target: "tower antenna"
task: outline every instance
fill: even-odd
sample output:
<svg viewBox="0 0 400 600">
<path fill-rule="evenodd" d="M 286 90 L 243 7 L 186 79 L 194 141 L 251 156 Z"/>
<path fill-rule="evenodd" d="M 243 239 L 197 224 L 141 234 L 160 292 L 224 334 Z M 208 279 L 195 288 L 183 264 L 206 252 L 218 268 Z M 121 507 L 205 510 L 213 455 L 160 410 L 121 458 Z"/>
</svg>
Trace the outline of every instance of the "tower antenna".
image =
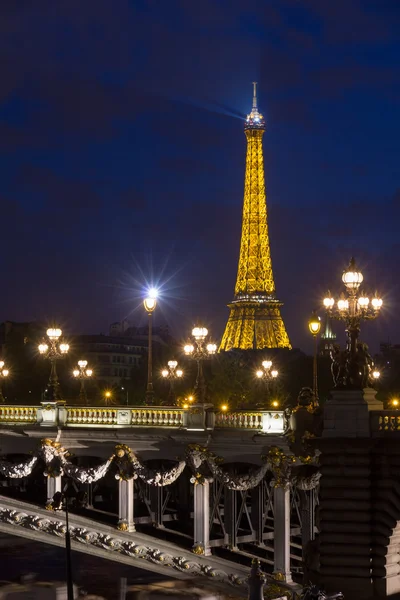
<svg viewBox="0 0 400 600">
<path fill-rule="evenodd" d="M 253 109 L 256 109 L 257 111 L 257 82 L 253 82 Z"/>
</svg>

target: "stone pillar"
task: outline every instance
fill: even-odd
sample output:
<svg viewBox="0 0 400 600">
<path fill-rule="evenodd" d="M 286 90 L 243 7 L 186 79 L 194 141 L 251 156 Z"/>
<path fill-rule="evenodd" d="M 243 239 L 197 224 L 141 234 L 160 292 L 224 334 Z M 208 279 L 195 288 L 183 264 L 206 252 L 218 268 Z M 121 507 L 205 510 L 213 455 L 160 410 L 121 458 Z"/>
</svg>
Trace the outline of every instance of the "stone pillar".
<svg viewBox="0 0 400 600">
<path fill-rule="evenodd" d="M 274 488 L 274 576 L 278 579 L 290 583 L 292 582 L 290 566 L 290 483 L 285 483 Z"/>
<path fill-rule="evenodd" d="M 62 492 L 62 479 L 61 475 L 55 477 L 47 476 L 47 495 L 46 508 L 51 508 L 54 495 L 58 492 Z"/>
<path fill-rule="evenodd" d="M 160 529 L 164 527 L 163 522 L 163 497 L 164 495 L 162 486 L 150 486 L 150 503 L 152 515 L 152 522 L 155 527 Z"/>
<path fill-rule="evenodd" d="M 119 519 L 117 527 L 123 531 L 135 531 L 134 518 L 134 478 L 127 480 L 119 479 Z"/>
<path fill-rule="evenodd" d="M 194 541 L 193 550 L 195 553 L 202 554 L 207 556 L 211 554 L 210 541 L 210 481 L 206 480 L 201 484 L 194 484 Z"/>
<path fill-rule="evenodd" d="M 321 476 L 319 493 L 320 501 L 319 508 L 320 524 L 319 547 L 320 579 L 328 593 L 342 591 L 346 597 L 364 600 L 376 598 L 373 568 L 374 523 L 376 519 L 373 511 L 375 476 L 372 472 L 372 456 L 375 440 L 371 439 L 370 411 L 383 409 L 383 404 L 375 399 L 376 391 L 369 389 L 364 390 L 334 390 L 324 409 L 324 426 L 322 437 L 316 441 L 320 453 Z"/>
</svg>

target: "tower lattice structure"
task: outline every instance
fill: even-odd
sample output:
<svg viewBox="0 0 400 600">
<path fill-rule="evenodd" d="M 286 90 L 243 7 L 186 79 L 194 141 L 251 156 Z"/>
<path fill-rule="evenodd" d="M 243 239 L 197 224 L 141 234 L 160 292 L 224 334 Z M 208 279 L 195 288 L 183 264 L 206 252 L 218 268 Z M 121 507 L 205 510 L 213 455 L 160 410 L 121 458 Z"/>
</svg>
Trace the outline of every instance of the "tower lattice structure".
<svg viewBox="0 0 400 600">
<path fill-rule="evenodd" d="M 258 110 L 256 88 L 256 83 L 253 83 L 253 104 L 251 113 L 247 117 L 244 126 L 247 144 L 244 196 L 240 252 L 234 300 L 229 304 L 230 314 L 221 343 L 220 350 L 227 351 L 234 349 L 291 348 L 289 339 L 280 311 L 282 304 L 275 296 L 275 287 L 272 268 L 268 228 L 263 151 L 262 141 L 265 128 L 265 120 Z"/>
</svg>

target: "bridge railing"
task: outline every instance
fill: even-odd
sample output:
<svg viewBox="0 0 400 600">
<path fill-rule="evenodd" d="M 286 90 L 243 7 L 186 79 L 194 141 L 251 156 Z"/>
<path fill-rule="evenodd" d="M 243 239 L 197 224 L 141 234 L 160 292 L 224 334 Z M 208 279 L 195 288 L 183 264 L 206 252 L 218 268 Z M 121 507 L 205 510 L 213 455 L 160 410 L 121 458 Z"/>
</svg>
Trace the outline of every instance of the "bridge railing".
<svg viewBox="0 0 400 600">
<path fill-rule="evenodd" d="M 382 435 L 389 432 L 400 432 L 400 411 L 396 410 L 375 410 L 370 412 L 370 419 L 371 433 L 377 435 Z"/>
<path fill-rule="evenodd" d="M 265 433 L 280 434 L 286 430 L 286 419 L 283 411 L 244 410 L 221 412 L 215 412 L 209 407 L 193 407 L 189 410 L 177 407 L 126 407 L 118 406 L 104 407 L 68 406 L 63 402 L 44 402 L 38 406 L 0 405 L 0 425 L 14 425 L 18 424 L 47 426 L 103 428 L 114 427 L 156 427 L 194 429 L 204 426 L 205 429 L 251 430 Z"/>
</svg>

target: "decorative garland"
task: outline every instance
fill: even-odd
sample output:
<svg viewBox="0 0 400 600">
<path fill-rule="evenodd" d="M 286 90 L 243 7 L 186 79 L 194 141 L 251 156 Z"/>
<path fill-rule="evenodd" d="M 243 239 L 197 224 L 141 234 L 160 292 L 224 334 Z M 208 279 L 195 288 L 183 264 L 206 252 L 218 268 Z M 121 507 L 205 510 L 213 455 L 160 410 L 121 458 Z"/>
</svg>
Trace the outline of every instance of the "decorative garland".
<svg viewBox="0 0 400 600">
<path fill-rule="evenodd" d="M 129 446 L 121 444 L 116 446 L 116 451 L 115 456 L 119 471 L 115 478 L 126 480 L 140 478 L 148 484 L 158 487 L 162 487 L 170 485 L 176 481 L 183 471 L 186 465 L 186 461 L 181 461 L 176 465 L 171 468 L 166 470 L 156 471 L 145 466 L 137 457 Z"/>
<path fill-rule="evenodd" d="M 225 484 L 228 489 L 235 491 L 246 491 L 255 487 L 259 484 L 264 477 L 268 469 L 268 464 L 263 465 L 257 469 L 251 469 L 249 473 L 244 475 L 233 475 L 225 471 L 209 458 L 208 463 L 213 474 L 216 477 Z"/>
<path fill-rule="evenodd" d="M 14 479 L 15 478 L 23 478 L 29 476 L 37 462 L 38 458 L 37 456 L 33 456 L 22 462 L 18 464 L 13 464 L 7 461 L 1 460 L 0 463 L 0 473 L 6 477 Z"/>
<path fill-rule="evenodd" d="M 29 476 L 40 458 L 45 462 L 44 476 L 55 477 L 65 475 L 80 483 L 90 484 L 102 479 L 107 473 L 114 461 L 118 470 L 116 479 L 130 480 L 138 477 L 148 484 L 157 487 L 162 487 L 170 485 L 178 479 L 187 465 L 192 473 L 191 482 L 196 485 L 203 485 L 206 481 L 211 482 L 214 476 L 229 489 L 236 491 L 246 491 L 255 487 L 260 483 L 268 470 L 273 472 L 275 486 L 287 485 L 293 478 L 293 484 L 300 489 L 310 489 L 317 485 L 320 474 L 316 473 L 311 477 L 292 477 L 292 466 L 296 459 L 293 455 L 286 455 L 278 446 L 271 447 L 268 453 L 264 458 L 266 463 L 260 467 L 251 469 L 249 473 L 242 475 L 234 475 L 224 470 L 219 464 L 223 459 L 210 452 L 207 448 L 196 444 L 188 446 L 185 455 L 185 459 L 178 462 L 172 467 L 167 469 L 155 470 L 148 467 L 138 458 L 129 446 L 122 444 L 116 446 L 114 454 L 102 464 L 94 467 L 78 467 L 68 460 L 69 453 L 60 443 L 47 439 L 43 439 L 40 446 L 33 456 L 16 464 L 5 460 L 0 460 L 0 473 L 6 477 L 15 479 Z"/>
</svg>

